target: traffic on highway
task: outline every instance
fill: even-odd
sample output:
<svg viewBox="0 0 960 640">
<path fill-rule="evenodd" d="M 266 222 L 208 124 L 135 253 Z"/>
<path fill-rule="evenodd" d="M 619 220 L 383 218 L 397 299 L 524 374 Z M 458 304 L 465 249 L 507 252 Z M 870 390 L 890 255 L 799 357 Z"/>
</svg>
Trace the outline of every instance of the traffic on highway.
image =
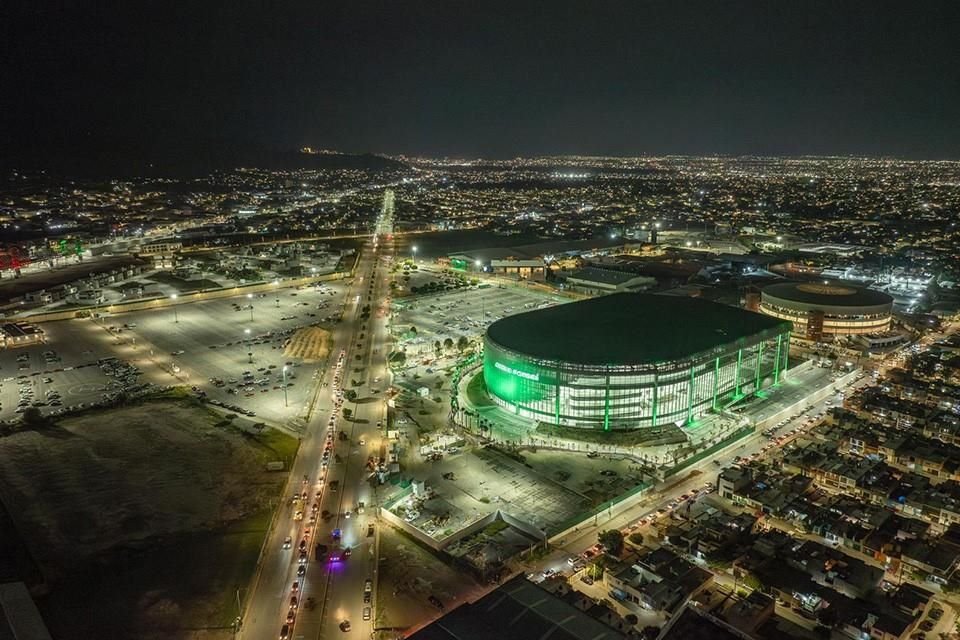
<svg viewBox="0 0 960 640">
<path fill-rule="evenodd" d="M 279 510 L 261 555 L 260 563 L 238 632 L 241 638 L 313 638 L 332 634 L 370 636 L 375 618 L 377 524 L 375 518 L 376 490 L 385 453 L 382 431 L 386 417 L 386 397 L 371 390 L 371 383 L 389 377 L 386 359 L 388 348 L 386 309 L 389 304 L 384 265 L 391 259 L 392 243 L 389 234 L 384 238 L 375 235 L 364 247 L 346 296 L 343 320 L 333 329 L 331 353 L 337 356 L 318 381 L 313 413 L 309 420 L 291 474 L 289 504 Z"/>
</svg>

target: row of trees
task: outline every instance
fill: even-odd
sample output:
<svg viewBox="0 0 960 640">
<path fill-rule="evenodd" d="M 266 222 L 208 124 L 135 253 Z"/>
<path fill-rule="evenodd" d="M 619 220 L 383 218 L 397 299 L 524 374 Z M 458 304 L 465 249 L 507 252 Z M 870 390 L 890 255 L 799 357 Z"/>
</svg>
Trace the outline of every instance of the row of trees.
<svg viewBox="0 0 960 640">
<path fill-rule="evenodd" d="M 456 347 L 457 351 L 462 352 L 466 350 L 470 345 L 470 341 L 465 335 L 460 335 L 455 344 L 452 338 L 445 338 L 442 343 L 438 340 L 434 342 L 434 349 L 437 355 L 441 355 L 444 350 L 451 351 Z M 418 330 L 416 326 L 411 325 L 408 332 L 411 336 L 418 336 Z"/>
</svg>

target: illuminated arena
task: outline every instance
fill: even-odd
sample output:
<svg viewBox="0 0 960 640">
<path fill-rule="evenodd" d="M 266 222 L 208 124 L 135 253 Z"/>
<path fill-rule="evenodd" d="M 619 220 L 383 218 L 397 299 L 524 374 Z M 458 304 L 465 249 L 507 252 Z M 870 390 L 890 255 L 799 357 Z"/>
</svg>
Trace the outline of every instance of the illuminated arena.
<svg viewBox="0 0 960 640">
<path fill-rule="evenodd" d="M 881 333 L 890 330 L 893 298 L 885 293 L 849 284 L 801 283 L 792 282 L 769 285 L 762 290 L 759 311 L 769 316 L 792 322 L 797 334 L 811 340 L 853 335 Z"/>
<path fill-rule="evenodd" d="M 510 316 L 490 325 L 484 337 L 483 376 L 488 393 L 500 407 L 518 415 L 551 424 L 601 430 L 628 430 L 668 424 L 685 426 L 707 412 L 721 408 L 779 382 L 787 369 L 791 324 L 786 321 L 696 298 L 621 293 Z"/>
</svg>

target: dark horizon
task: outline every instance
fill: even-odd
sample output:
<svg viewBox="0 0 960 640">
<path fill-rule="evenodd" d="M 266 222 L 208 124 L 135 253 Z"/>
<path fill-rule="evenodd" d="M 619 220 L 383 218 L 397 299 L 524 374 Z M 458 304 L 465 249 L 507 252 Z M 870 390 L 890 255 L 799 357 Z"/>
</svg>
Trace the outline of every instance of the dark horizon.
<svg viewBox="0 0 960 640">
<path fill-rule="evenodd" d="M 499 159 L 530 156 L 593 155 L 851 156 L 908 159 L 960 159 L 960 123 L 954 114 L 960 98 L 953 25 L 960 23 L 960 5 L 942 2 L 911 6 L 895 3 L 816 2 L 786 5 L 722 2 L 579 4 L 459 6 L 426 2 L 317 4 L 295 1 L 267 9 L 257 2 L 240 0 L 187 5 L 65 2 L 57 6 L 27 5 L 9 9 L 1 31 L 8 80 L 0 104 L 6 165 L 83 162 L 88 154 L 113 156 L 119 163 L 167 154 L 280 152 L 306 145 L 354 153 Z"/>
</svg>

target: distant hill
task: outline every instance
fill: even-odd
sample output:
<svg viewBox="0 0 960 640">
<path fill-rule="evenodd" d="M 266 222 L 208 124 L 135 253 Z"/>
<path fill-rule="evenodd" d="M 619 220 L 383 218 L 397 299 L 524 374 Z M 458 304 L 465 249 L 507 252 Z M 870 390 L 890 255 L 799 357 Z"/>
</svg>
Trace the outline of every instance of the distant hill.
<svg viewBox="0 0 960 640">
<path fill-rule="evenodd" d="M 55 176 L 82 178 L 121 178 L 142 176 L 180 178 L 200 177 L 215 171 L 246 167 L 279 170 L 310 169 L 352 169 L 376 171 L 400 171 L 410 168 L 405 163 L 375 154 L 342 154 L 336 153 L 308 154 L 295 150 L 277 150 L 252 147 L 218 140 L 207 142 L 197 141 L 176 145 L 166 144 L 139 147 L 128 142 L 124 144 L 103 144 L 93 147 L 63 149 L 61 153 L 47 153 L 43 157 L 5 156 L 0 162 L 0 169 L 44 170 Z"/>
</svg>

